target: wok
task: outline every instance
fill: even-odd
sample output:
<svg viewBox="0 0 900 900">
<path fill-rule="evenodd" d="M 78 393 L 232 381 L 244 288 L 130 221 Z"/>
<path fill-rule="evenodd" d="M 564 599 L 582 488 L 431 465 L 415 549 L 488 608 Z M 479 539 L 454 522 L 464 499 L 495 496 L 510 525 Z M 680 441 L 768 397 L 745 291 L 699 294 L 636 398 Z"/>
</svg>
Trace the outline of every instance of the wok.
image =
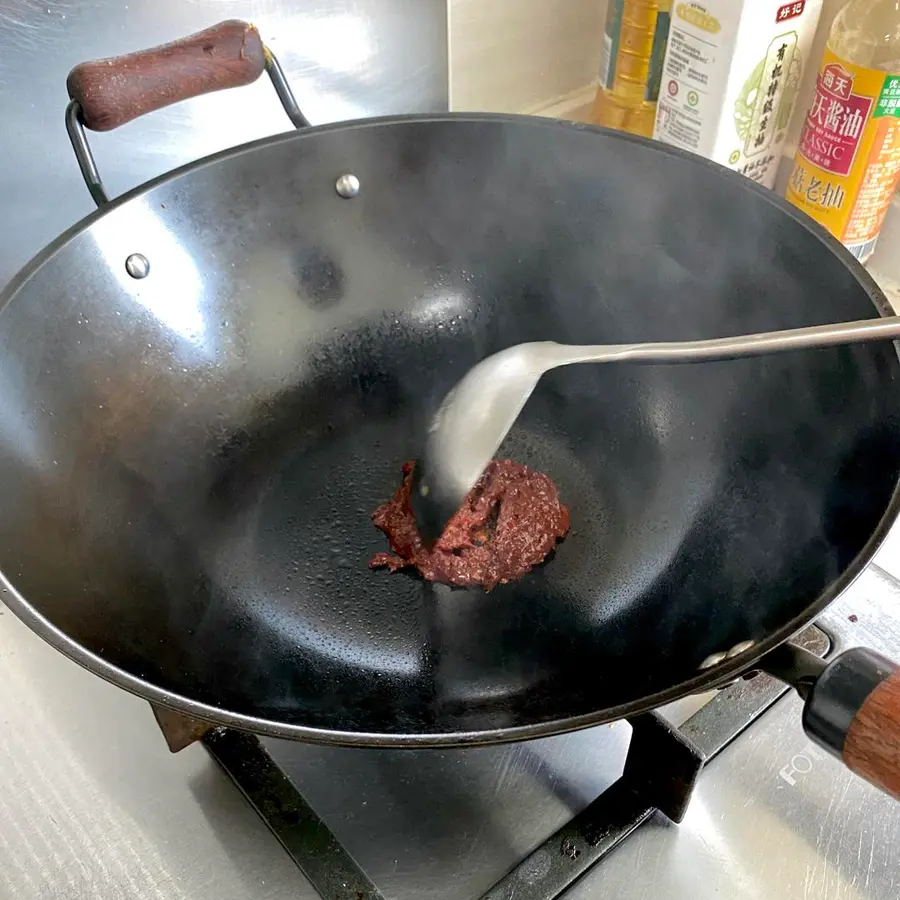
<svg viewBox="0 0 900 900">
<path fill-rule="evenodd" d="M 419 449 L 426 423 L 445 393 L 478 359 L 518 342 L 608 343 L 695 339 L 876 317 L 889 309 L 864 269 L 804 215 L 738 175 L 678 151 L 593 128 L 516 116 L 460 115 L 400 117 L 305 129 L 234 149 L 167 174 L 109 203 L 82 128 L 107 129 L 180 98 L 251 81 L 266 69 L 296 125 L 305 123 L 274 60 L 251 27 L 230 21 L 173 45 L 72 70 L 67 124 L 85 177 L 101 208 L 45 249 L 6 289 L 0 305 L 0 556 L 7 605 L 44 638 L 90 670 L 158 704 L 207 721 L 287 738 L 351 745 L 449 745 L 525 739 L 606 722 L 724 683 L 755 667 L 775 671 L 807 695 L 805 723 L 813 737 L 883 788 L 900 792 L 900 679 L 889 661 L 860 648 L 823 665 L 785 642 L 821 612 L 860 572 L 897 516 L 900 463 L 900 362 L 893 344 L 848 347 L 688 367 L 567 367 L 543 378 L 500 454 L 551 474 L 571 508 L 572 532 L 543 567 L 488 594 L 424 583 L 412 575 L 369 571 L 367 561 L 387 545 L 369 515 L 399 484 L 401 465 Z"/>
</svg>

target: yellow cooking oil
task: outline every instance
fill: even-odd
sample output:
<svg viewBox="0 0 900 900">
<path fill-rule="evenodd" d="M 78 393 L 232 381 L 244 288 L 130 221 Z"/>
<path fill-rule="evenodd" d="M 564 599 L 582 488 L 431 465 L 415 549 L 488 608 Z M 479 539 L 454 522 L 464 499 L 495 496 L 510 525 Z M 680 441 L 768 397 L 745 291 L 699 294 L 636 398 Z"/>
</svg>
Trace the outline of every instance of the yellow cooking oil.
<svg viewBox="0 0 900 900">
<path fill-rule="evenodd" d="M 786 196 L 789 200 L 825 227 L 863 263 L 871 257 L 900 178 L 900 0 L 850 0 L 834 19 L 819 72 L 815 92 L 805 119 Z"/>
<path fill-rule="evenodd" d="M 666 44 L 669 32 L 671 0 L 609 0 L 598 88 L 591 122 L 646 137 L 652 137 Z"/>
</svg>

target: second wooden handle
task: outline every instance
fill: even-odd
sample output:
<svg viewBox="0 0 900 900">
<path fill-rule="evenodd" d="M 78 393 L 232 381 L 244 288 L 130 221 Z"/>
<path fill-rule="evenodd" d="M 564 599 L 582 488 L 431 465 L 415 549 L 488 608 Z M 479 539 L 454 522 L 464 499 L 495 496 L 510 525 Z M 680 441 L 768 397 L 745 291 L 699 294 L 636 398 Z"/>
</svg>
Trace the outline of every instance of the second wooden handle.
<svg viewBox="0 0 900 900">
<path fill-rule="evenodd" d="M 73 68 L 66 80 L 69 97 L 80 104 L 83 124 L 93 131 L 108 131 L 147 113 L 198 95 L 249 84 L 259 78 L 265 68 L 265 49 L 255 26 L 239 20 L 228 20 L 210 28 L 169 44 L 119 57 L 82 63 Z"/>
<path fill-rule="evenodd" d="M 869 696 L 853 720 L 847 735 L 842 757 L 848 767 L 861 776 L 896 798 L 900 800 L 900 674 L 895 673 L 880 684 Z"/>
</svg>

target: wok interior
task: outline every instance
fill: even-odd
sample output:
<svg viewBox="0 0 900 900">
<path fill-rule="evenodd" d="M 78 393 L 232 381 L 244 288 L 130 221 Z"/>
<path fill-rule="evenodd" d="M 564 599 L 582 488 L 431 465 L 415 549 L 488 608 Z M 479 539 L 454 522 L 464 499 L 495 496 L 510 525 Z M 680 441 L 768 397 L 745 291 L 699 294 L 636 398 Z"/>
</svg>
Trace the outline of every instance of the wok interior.
<svg viewBox="0 0 900 900">
<path fill-rule="evenodd" d="M 501 454 L 549 473 L 571 509 L 572 533 L 541 568 L 488 594 L 424 583 L 414 575 L 369 571 L 368 558 L 388 545 L 368 516 L 399 484 L 401 464 L 416 454 L 426 420 L 448 388 L 484 355 L 527 339 L 598 343 L 709 337 L 875 316 L 869 291 L 821 241 L 747 183 L 704 164 L 610 136 L 535 120 L 374 123 L 298 136 L 243 152 L 162 183 L 73 236 L 23 283 L 0 317 L 0 568 L 38 613 L 100 658 L 155 686 L 231 712 L 338 732 L 403 733 L 473 732 L 566 719 L 627 704 L 692 677 L 705 656 L 778 630 L 805 611 L 857 556 L 889 504 L 898 470 L 897 357 L 892 344 L 799 353 L 765 359 L 681 367 L 580 366 L 549 373 L 530 401 Z M 152 275 L 137 282 L 124 274 L 124 256 L 137 250 L 149 256 Z M 359 176 L 363 191 L 353 202 L 336 197 L 333 179 L 345 171 Z"/>
</svg>

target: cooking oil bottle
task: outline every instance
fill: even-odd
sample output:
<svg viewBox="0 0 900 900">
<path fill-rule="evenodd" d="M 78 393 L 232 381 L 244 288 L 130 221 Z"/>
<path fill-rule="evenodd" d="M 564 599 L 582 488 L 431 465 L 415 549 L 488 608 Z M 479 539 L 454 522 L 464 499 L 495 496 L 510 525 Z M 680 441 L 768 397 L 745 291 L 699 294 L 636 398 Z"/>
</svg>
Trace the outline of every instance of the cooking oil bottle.
<svg viewBox="0 0 900 900">
<path fill-rule="evenodd" d="M 593 123 L 648 137 L 652 136 L 665 49 L 669 31 L 671 0 L 609 0 L 599 84 L 592 117 Z"/>
<path fill-rule="evenodd" d="M 789 200 L 823 225 L 863 263 L 871 257 L 900 177 L 900 0 L 850 0 L 834 19 L 818 78 L 815 95 L 806 117 L 786 195 Z"/>
</svg>

